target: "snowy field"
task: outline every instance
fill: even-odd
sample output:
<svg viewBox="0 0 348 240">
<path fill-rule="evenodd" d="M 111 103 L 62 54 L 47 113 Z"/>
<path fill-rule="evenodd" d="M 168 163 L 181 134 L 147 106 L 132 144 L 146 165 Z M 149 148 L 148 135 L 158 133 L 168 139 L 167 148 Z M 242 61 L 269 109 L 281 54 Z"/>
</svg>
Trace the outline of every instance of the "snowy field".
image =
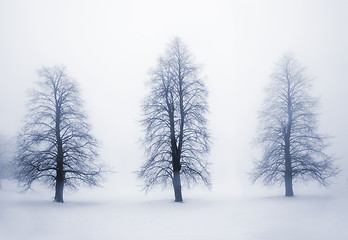
<svg viewBox="0 0 348 240">
<path fill-rule="evenodd" d="M 238 196 L 225 196 L 208 192 L 202 193 L 184 192 L 185 203 L 172 203 L 170 192 L 157 193 L 145 195 L 140 193 L 122 197 L 109 189 L 102 189 L 85 192 L 65 193 L 65 204 L 58 204 L 51 201 L 53 192 L 47 189 L 34 192 L 20 193 L 7 181 L 0 192 L 0 240 L 14 240 L 31 239 L 35 240 L 76 239 L 140 239 L 144 240 L 169 239 L 201 239 L 235 239 L 239 240 L 250 239 L 281 240 L 308 239 L 348 239 L 348 194 L 341 195 L 325 190 L 315 194 L 300 194 L 293 198 L 287 198 L 277 195 L 260 194 L 246 197 Z"/>
</svg>

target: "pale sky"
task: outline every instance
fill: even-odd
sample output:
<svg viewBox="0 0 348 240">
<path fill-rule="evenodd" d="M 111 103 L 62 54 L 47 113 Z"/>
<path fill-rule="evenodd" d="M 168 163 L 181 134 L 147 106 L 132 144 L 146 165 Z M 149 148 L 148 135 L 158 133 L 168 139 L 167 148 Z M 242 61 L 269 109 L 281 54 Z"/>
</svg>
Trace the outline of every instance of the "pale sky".
<svg viewBox="0 0 348 240">
<path fill-rule="evenodd" d="M 137 191 L 135 175 L 131 172 L 138 170 L 144 160 L 143 150 L 138 141 L 143 135 L 139 122 L 141 114 L 140 106 L 145 95 L 145 83 L 149 78 L 148 71 L 156 65 L 157 58 L 164 53 L 167 44 L 176 36 L 181 38 L 203 69 L 203 75 L 210 94 L 208 101 L 210 107 L 209 122 L 214 142 L 210 156 L 214 189 L 234 192 L 253 191 L 247 173 L 251 171 L 253 158 L 259 157 L 252 144 L 256 132 L 258 111 L 261 110 L 265 87 L 269 83 L 274 64 L 284 53 L 291 52 L 307 68 L 309 76 L 313 77 L 313 96 L 320 97 L 320 114 L 319 131 L 334 136 L 330 151 L 341 158 L 338 162 L 344 170 L 337 182 L 347 186 L 348 172 L 346 138 L 348 134 L 348 82 L 347 78 L 348 48 L 348 1 L 301 0 L 291 1 L 249 1 L 191 1 L 187 0 L 171 1 L 158 0 L 110 1 L 102 0 L 94 1 L 0 0 L 0 133 L 14 136 L 21 128 L 25 112 L 26 92 L 38 78 L 36 72 L 41 66 L 65 65 L 70 76 L 80 83 L 82 94 L 95 137 L 101 141 L 101 158 L 114 168 L 118 176 L 108 179 L 116 188 L 130 188 Z"/>
</svg>

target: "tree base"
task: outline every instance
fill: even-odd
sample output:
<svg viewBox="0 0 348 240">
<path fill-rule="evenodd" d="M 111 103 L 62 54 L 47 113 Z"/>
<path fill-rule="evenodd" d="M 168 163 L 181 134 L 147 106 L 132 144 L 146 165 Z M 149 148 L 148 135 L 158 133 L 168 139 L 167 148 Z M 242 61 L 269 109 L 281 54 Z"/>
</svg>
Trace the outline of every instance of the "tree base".
<svg viewBox="0 0 348 240">
<path fill-rule="evenodd" d="M 180 172 L 174 172 L 173 185 L 175 198 L 175 202 L 183 202 L 181 187 Z"/>
</svg>

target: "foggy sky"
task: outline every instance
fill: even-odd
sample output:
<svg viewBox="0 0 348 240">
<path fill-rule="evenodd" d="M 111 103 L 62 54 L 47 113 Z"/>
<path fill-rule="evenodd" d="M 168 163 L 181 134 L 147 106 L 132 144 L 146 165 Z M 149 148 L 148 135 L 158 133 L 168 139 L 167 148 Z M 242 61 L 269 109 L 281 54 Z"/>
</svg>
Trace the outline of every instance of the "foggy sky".
<svg viewBox="0 0 348 240">
<path fill-rule="evenodd" d="M 320 114 L 319 131 L 334 136 L 330 150 L 340 158 L 339 163 L 343 170 L 337 183 L 347 182 L 347 169 L 346 136 L 348 132 L 348 93 L 347 67 L 348 59 L 348 1 L 301 0 L 293 1 L 186 1 L 154 1 L 69 1 L 23 0 L 17 1 L 1 0 L 0 5 L 0 128 L 1 134 L 15 135 L 23 125 L 28 90 L 38 78 L 36 71 L 42 66 L 65 65 L 69 75 L 79 82 L 95 137 L 101 141 L 101 158 L 113 167 L 117 174 L 109 179 L 116 188 L 138 189 L 134 173 L 144 161 L 144 154 L 138 140 L 144 135 L 139 124 L 141 116 L 140 106 L 145 95 L 145 83 L 149 78 L 148 71 L 156 65 L 157 58 L 164 52 L 167 45 L 174 36 L 180 37 L 194 56 L 197 64 L 202 65 L 204 78 L 210 94 L 208 100 L 210 111 L 208 118 L 214 142 L 210 156 L 213 184 L 215 189 L 238 193 L 244 191 L 250 184 L 247 172 L 251 172 L 253 159 L 259 157 L 252 143 L 256 133 L 258 113 L 261 109 L 264 96 L 264 89 L 268 84 L 276 61 L 286 52 L 291 52 L 307 69 L 307 74 L 313 78 L 313 96 L 320 97 Z"/>
</svg>

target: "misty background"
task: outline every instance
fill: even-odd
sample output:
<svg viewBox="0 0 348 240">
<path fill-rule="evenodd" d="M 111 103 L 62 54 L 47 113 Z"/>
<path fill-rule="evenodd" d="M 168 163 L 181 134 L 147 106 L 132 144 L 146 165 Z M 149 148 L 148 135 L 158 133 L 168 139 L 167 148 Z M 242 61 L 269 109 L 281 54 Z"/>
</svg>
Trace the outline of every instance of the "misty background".
<svg viewBox="0 0 348 240">
<path fill-rule="evenodd" d="M 178 36 L 183 40 L 199 65 L 203 67 L 202 71 L 209 94 L 208 102 L 210 110 L 208 117 L 209 125 L 213 138 L 213 144 L 209 159 L 211 164 L 213 191 L 237 194 L 247 194 L 251 192 L 268 190 L 259 185 L 251 186 L 248 173 L 253 169 L 253 160 L 261 155 L 257 148 L 253 147 L 253 140 L 256 136 L 258 123 L 258 113 L 261 109 L 267 86 L 276 61 L 286 52 L 292 52 L 301 64 L 307 67 L 308 76 L 313 77 L 313 97 L 320 97 L 319 133 L 326 133 L 333 137 L 329 151 L 339 158 L 337 162 L 342 171 L 331 188 L 347 189 L 348 169 L 346 145 L 346 137 L 348 133 L 348 85 L 347 74 L 348 52 L 348 2 L 343 0 L 271 1 L 153 1 L 66 1 L 25 0 L 13 1 L 1 0 L 0 5 L 0 135 L 15 136 L 22 126 L 26 110 L 27 92 L 38 78 L 36 70 L 42 66 L 65 65 L 69 75 L 79 83 L 94 135 L 101 143 L 100 158 L 117 172 L 108 176 L 104 185 L 110 190 L 120 193 L 138 192 L 141 188 L 134 172 L 139 169 L 144 160 L 144 151 L 139 141 L 144 135 L 139 122 L 141 118 L 141 105 L 145 96 L 149 70 L 156 65 L 158 57 L 163 54 L 167 45 L 173 37 Z M 315 184 L 306 187 L 322 189 Z M 282 195 L 283 189 L 276 190 Z M 298 190 L 295 182 L 295 195 Z"/>
</svg>

